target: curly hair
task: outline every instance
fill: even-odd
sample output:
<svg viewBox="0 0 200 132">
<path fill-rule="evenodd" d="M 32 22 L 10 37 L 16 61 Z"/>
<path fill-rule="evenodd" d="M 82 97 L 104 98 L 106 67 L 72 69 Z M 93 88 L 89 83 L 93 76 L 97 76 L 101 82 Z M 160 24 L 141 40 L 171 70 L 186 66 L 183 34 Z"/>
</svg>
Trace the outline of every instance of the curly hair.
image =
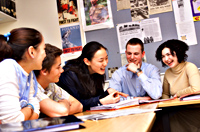
<svg viewBox="0 0 200 132">
<path fill-rule="evenodd" d="M 188 56 L 185 52 L 189 50 L 189 46 L 184 42 L 179 40 L 173 39 L 170 40 L 166 41 L 160 45 L 156 51 L 155 58 L 156 56 L 157 61 L 161 61 L 163 67 L 164 67 L 168 66 L 162 61 L 162 50 L 165 48 L 169 48 L 172 55 L 173 56 L 175 56 L 176 54 L 179 63 L 183 62 L 181 61 L 186 61 Z"/>
</svg>

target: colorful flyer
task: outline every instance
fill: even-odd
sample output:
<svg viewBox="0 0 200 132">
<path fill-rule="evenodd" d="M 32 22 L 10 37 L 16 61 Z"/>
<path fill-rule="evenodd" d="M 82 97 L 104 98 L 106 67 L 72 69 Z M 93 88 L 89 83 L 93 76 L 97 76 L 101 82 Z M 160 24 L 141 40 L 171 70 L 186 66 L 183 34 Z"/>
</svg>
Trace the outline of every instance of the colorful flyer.
<svg viewBox="0 0 200 132">
<path fill-rule="evenodd" d="M 63 53 L 65 54 L 70 53 L 79 52 L 77 51 L 82 51 L 82 44 L 80 30 L 80 26 L 78 25 L 72 25 L 74 26 L 62 27 L 60 28 L 62 40 Z"/>
</svg>

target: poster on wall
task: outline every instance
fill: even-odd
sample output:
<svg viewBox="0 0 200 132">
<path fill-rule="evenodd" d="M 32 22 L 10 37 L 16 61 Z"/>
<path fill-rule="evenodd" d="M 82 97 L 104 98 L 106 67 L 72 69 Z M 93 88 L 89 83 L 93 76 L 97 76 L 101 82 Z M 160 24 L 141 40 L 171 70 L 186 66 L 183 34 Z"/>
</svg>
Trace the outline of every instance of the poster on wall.
<svg viewBox="0 0 200 132">
<path fill-rule="evenodd" d="M 138 20 L 145 19 L 149 18 L 149 12 L 147 2 L 147 0 L 132 0 L 134 1 L 130 1 L 130 6 L 131 4 L 130 8 L 132 21 L 136 21 Z"/>
<path fill-rule="evenodd" d="M 132 38 L 138 38 L 142 40 L 144 44 L 146 44 L 161 41 L 162 39 L 160 24 L 158 16 L 157 18 L 146 19 L 139 21 L 132 22 L 120 24 L 117 25 L 116 30 L 117 28 L 118 41 L 119 45 L 120 53 L 125 53 L 125 46 L 128 41 Z"/>
<path fill-rule="evenodd" d="M 73 26 L 61 27 L 60 28 L 62 42 L 63 52 L 65 54 L 73 54 L 77 52 L 82 51 L 82 44 L 81 39 L 80 26 L 78 25 L 71 25 Z"/>
<path fill-rule="evenodd" d="M 116 0 L 117 6 L 117 11 L 125 9 L 130 9 L 130 0 Z"/>
<path fill-rule="evenodd" d="M 192 11 L 193 17 L 193 21 L 200 21 L 200 0 L 190 0 Z"/>
<path fill-rule="evenodd" d="M 78 14 L 77 1 L 78 0 L 57 0 L 58 17 L 59 21 L 59 25 L 61 25 L 75 23 L 79 22 Z"/>
<path fill-rule="evenodd" d="M 193 19 L 192 12 L 189 0 L 173 0 L 172 4 L 173 4 L 174 13 L 176 25 L 177 31 L 178 39 L 183 41 L 189 45 L 193 45 L 197 44 L 197 40 L 196 35 L 194 23 Z"/>
<path fill-rule="evenodd" d="M 167 12 L 172 11 L 172 5 L 171 0 L 148 0 L 149 13 L 150 15 L 155 14 Z"/>
<path fill-rule="evenodd" d="M 113 20 L 111 11 L 110 0 L 81 0 L 80 3 L 81 17 L 83 26 L 83 30 L 86 31 L 101 29 L 106 28 L 110 28 L 114 27 L 113 24 Z"/>
</svg>

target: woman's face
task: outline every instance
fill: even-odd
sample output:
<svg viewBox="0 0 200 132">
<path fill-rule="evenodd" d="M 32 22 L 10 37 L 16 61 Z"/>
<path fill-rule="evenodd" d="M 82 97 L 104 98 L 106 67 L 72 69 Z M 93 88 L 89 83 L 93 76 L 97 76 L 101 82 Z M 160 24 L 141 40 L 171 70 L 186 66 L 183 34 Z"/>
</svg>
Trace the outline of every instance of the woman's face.
<svg viewBox="0 0 200 132">
<path fill-rule="evenodd" d="M 44 59 L 46 57 L 45 48 L 44 38 L 41 43 L 39 45 L 36 50 L 36 53 L 34 59 L 35 65 L 35 69 L 33 70 L 38 70 L 42 69 L 42 63 Z"/>
<path fill-rule="evenodd" d="M 164 63 L 171 68 L 173 68 L 177 66 L 179 64 L 178 59 L 176 55 L 176 53 L 174 53 L 174 56 L 172 55 L 169 48 L 164 48 L 162 51 L 162 59 L 163 63 Z"/>
<path fill-rule="evenodd" d="M 88 67 L 90 74 L 97 73 L 101 75 L 103 75 L 105 73 L 105 69 L 107 65 L 108 61 L 108 56 L 106 50 L 103 48 L 102 48 L 96 52 L 93 57 L 91 61 L 88 61 Z"/>
</svg>

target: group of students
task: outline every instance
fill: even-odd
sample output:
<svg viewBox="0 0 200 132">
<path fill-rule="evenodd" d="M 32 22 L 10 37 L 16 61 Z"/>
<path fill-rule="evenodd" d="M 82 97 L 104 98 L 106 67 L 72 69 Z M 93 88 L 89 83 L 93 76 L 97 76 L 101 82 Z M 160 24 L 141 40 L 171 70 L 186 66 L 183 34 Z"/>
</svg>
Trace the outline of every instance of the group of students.
<svg viewBox="0 0 200 132">
<path fill-rule="evenodd" d="M 120 96 L 132 96 L 141 99 L 152 99 L 167 98 L 174 96 L 178 97 L 184 94 L 196 92 L 200 90 L 200 76 L 197 67 L 193 64 L 186 61 L 187 57 L 186 52 L 189 48 L 186 43 L 179 40 L 169 40 L 160 45 L 156 52 L 156 57 L 158 61 L 161 61 L 163 66 L 167 66 L 171 67 L 166 71 L 164 78 L 163 87 L 162 85 L 160 77 L 159 69 L 153 65 L 143 62 L 142 59 L 145 54 L 143 42 L 137 38 L 133 38 L 128 41 L 126 45 L 126 55 L 128 64 L 115 71 L 109 82 L 109 87 L 104 91 L 105 75 L 105 70 L 108 63 L 108 59 L 107 48 L 95 41 L 87 43 L 83 48 L 82 53 L 78 58 L 67 61 L 64 67 L 62 69 L 60 55 L 62 54 L 62 50 L 50 44 L 46 44 L 42 35 L 39 31 L 31 28 L 16 28 L 9 33 L 4 35 L 0 35 L 0 119 L 1 123 L 16 122 L 35 119 L 46 116 L 54 117 L 59 116 L 63 116 L 80 112 L 90 109 L 93 106 L 109 104 L 118 102 L 120 100 Z"/>
</svg>

